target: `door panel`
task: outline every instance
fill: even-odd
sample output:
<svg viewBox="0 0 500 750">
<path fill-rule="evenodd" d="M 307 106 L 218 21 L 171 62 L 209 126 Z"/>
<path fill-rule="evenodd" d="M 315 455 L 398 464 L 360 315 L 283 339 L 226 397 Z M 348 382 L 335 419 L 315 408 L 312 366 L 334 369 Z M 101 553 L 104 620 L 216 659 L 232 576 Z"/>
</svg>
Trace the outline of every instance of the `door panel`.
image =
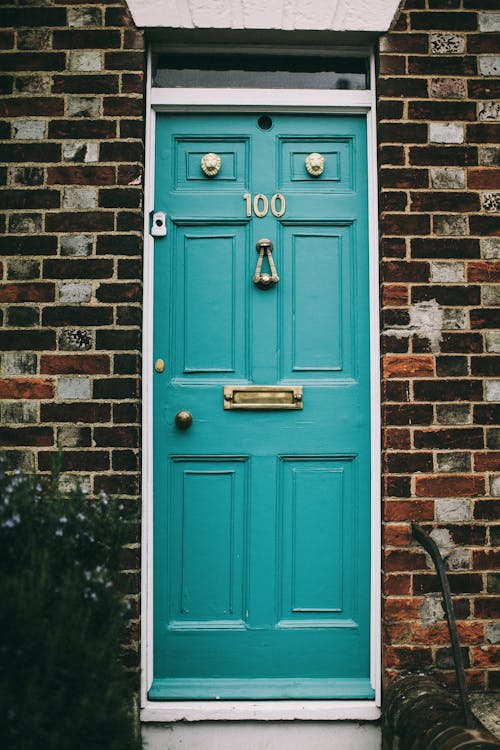
<svg viewBox="0 0 500 750">
<path fill-rule="evenodd" d="M 155 207 L 168 213 L 168 233 L 155 246 L 155 356 L 165 360 L 165 370 L 154 379 L 154 611 L 154 680 L 150 692 L 151 699 L 372 698 L 369 675 L 370 487 L 367 197 L 365 120 L 361 117 L 275 114 L 271 130 L 260 130 L 256 114 L 199 115 L 167 114 L 158 116 Z M 224 409 L 223 385 L 303 385 L 303 408 L 289 411 L 240 411 Z M 271 240 L 280 283 L 265 291 L 251 283 L 257 261 L 256 242 L 265 236 Z M 247 214 L 247 194 L 267 196 L 282 193 L 287 204 L 283 216 Z M 200 159 L 210 151 L 221 156 L 221 172 L 210 178 L 201 171 Z M 316 178 L 308 174 L 304 160 L 311 151 L 325 155 L 325 172 Z M 174 418 L 179 410 L 191 411 L 194 423 L 187 431 L 176 428 Z"/>
</svg>

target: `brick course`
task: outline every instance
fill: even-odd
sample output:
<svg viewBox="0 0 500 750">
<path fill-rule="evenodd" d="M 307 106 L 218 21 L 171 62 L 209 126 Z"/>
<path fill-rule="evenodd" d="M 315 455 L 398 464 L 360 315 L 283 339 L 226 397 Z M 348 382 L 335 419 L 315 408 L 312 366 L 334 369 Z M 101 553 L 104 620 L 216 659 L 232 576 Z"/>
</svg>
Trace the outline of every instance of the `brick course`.
<svg viewBox="0 0 500 750">
<path fill-rule="evenodd" d="M 488 0 L 461 0 L 443 5 L 423 0 L 417 6 L 410 0 L 403 5 L 391 31 L 380 39 L 378 94 L 379 114 L 379 179 L 381 199 L 382 308 L 384 464 L 384 635 L 386 679 L 407 668 L 437 667 L 447 682 L 454 682 L 444 616 L 437 592 L 437 582 L 422 551 L 410 538 L 409 521 L 418 520 L 434 537 L 447 563 L 451 588 L 455 596 L 459 630 L 470 684 L 478 688 L 495 687 L 494 641 L 487 640 L 484 621 L 497 616 L 492 576 L 499 563 L 492 547 L 498 543 L 498 509 L 493 506 L 499 467 L 498 413 L 491 408 L 498 397 L 496 386 L 500 372 L 495 356 L 500 323 L 499 296 L 489 285 L 497 282 L 500 249 L 497 193 L 499 189 L 498 148 L 498 80 L 493 77 L 493 63 L 486 54 L 498 51 L 498 35 L 483 32 L 493 18 Z"/>
<path fill-rule="evenodd" d="M 34 0 L 26 8 L 13 0 L 2 4 L 2 74 L 0 78 L 0 158 L 1 206 L 7 232 L 0 242 L 1 267 L 0 310 L 4 323 L 0 335 L 0 387 L 1 411 L 0 444 L 7 449 L 12 465 L 48 472 L 58 444 L 64 449 L 64 470 L 93 494 L 103 491 L 120 494 L 128 505 L 139 500 L 139 402 L 142 224 L 142 189 L 144 110 L 143 86 L 145 64 L 143 34 L 134 28 L 124 2 L 101 0 L 90 5 L 69 0 Z M 137 570 L 138 550 L 135 531 L 131 537 L 129 569 Z M 129 645 L 137 663 L 138 644 L 136 635 Z"/>
</svg>

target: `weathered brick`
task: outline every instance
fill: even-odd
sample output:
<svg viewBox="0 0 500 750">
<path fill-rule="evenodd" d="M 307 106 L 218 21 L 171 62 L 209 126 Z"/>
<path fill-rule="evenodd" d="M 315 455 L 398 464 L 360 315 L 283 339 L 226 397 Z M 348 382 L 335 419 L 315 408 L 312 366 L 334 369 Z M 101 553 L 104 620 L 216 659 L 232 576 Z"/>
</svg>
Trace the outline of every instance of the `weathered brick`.
<svg viewBox="0 0 500 750">
<path fill-rule="evenodd" d="M 68 403 L 42 403 L 40 407 L 40 417 L 43 422 L 62 422 L 94 424 L 102 423 L 106 423 L 110 421 L 111 411 L 109 404 L 93 402 L 76 401 Z"/>
<path fill-rule="evenodd" d="M 8 379 L 0 379 L 0 398 L 17 399 L 48 399 L 54 397 L 54 384 L 49 380 L 37 378 L 10 378 Z"/>
</svg>

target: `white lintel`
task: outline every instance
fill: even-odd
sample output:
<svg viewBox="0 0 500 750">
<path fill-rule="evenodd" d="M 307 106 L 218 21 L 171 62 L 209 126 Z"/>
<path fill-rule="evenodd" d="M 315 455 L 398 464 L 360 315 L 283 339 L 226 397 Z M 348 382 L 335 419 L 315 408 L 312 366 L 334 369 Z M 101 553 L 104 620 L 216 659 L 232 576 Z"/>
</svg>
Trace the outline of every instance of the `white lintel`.
<svg viewBox="0 0 500 750">
<path fill-rule="evenodd" d="M 388 30 L 399 5 L 399 0 L 128 0 L 128 5 L 136 25 L 142 28 L 247 30 L 361 32 L 383 33 Z"/>
</svg>

